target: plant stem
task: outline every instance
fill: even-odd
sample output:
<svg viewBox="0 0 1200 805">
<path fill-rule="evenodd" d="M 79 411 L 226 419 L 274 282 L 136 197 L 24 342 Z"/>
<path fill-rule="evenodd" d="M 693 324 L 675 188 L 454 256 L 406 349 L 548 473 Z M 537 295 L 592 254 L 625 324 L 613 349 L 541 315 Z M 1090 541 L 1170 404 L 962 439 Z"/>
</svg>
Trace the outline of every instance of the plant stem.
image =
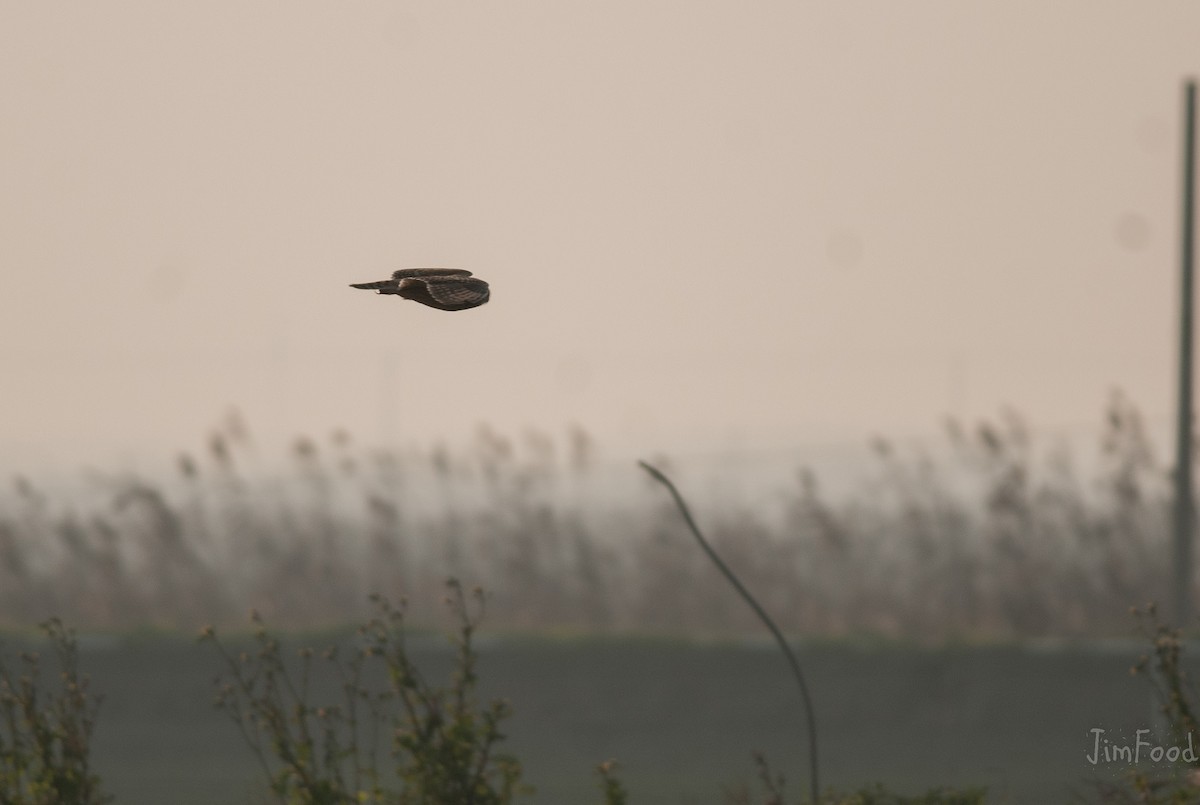
<svg viewBox="0 0 1200 805">
<path fill-rule="evenodd" d="M 798 661 L 779 629 L 751 594 L 719 556 L 700 532 L 685 501 L 672 482 L 661 471 L 644 461 L 639 461 L 639 465 L 655 479 L 664 485 L 672 496 L 687 525 L 704 551 L 771 632 L 789 664 L 796 680 L 805 706 L 810 749 L 810 791 L 812 802 L 817 803 L 819 794 L 817 732 L 814 710 L 807 686 Z"/>
</svg>

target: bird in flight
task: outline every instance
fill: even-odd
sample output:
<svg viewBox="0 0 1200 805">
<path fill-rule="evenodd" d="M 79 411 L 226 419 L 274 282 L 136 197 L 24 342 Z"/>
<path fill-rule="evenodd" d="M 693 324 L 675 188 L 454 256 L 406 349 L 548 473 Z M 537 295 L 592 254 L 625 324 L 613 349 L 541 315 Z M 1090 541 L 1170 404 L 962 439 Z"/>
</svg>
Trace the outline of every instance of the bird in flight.
<svg viewBox="0 0 1200 805">
<path fill-rule="evenodd" d="M 395 270 L 390 280 L 353 284 L 349 287 L 364 289 L 375 289 L 378 293 L 397 295 L 441 310 L 454 311 L 477 307 L 489 301 L 490 295 L 488 283 L 481 279 L 473 277 L 470 271 L 448 268 L 414 268 Z"/>
</svg>

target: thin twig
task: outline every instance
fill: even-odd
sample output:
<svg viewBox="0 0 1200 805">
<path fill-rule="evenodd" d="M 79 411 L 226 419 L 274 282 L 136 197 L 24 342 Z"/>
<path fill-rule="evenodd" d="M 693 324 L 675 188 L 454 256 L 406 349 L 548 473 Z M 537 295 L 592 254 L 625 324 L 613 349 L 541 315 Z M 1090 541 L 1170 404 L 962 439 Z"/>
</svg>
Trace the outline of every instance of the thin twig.
<svg viewBox="0 0 1200 805">
<path fill-rule="evenodd" d="M 819 794 L 817 732 L 813 705 L 806 683 L 797 659 L 779 629 L 751 594 L 717 554 L 700 532 L 686 503 L 674 485 L 661 471 L 644 461 L 639 461 L 640 466 L 668 489 L 689 528 L 704 551 L 768 628 L 788 661 L 799 688 L 805 706 L 810 749 L 810 792 L 813 803 L 817 802 Z"/>
</svg>

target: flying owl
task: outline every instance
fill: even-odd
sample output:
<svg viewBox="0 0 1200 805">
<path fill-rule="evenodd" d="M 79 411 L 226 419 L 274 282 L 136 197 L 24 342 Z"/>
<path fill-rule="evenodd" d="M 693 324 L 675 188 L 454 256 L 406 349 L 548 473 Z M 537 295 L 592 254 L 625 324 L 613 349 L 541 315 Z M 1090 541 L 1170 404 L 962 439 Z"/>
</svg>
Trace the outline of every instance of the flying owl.
<svg viewBox="0 0 1200 805">
<path fill-rule="evenodd" d="M 353 288 L 377 290 L 379 294 L 394 294 L 441 310 L 454 311 L 477 307 L 489 301 L 490 295 L 488 282 L 472 277 L 471 271 L 447 268 L 413 268 L 394 271 L 391 279 L 367 283 L 351 284 Z"/>
</svg>

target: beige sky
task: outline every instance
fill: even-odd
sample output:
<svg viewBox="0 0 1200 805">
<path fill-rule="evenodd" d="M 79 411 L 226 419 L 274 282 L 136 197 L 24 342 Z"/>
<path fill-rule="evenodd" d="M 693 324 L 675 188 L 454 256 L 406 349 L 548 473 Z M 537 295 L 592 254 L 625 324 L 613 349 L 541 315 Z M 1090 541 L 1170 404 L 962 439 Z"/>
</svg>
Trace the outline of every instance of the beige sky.
<svg viewBox="0 0 1200 805">
<path fill-rule="evenodd" d="M 862 441 L 872 434 L 931 434 L 948 411 L 976 419 L 1011 403 L 1048 430 L 1091 427 L 1111 386 L 1122 386 L 1158 425 L 1171 417 L 1181 79 L 1200 73 L 1200 4 L 945 2 L 62 3 L 0 2 L 0 368 L 0 464 L 70 466 L 191 447 L 234 405 L 263 441 L 346 426 L 362 439 L 465 440 L 483 420 L 502 430 L 581 424 L 615 454 Z M 467 267 L 492 283 L 492 303 L 453 314 L 345 287 L 422 264 Z"/>
</svg>

